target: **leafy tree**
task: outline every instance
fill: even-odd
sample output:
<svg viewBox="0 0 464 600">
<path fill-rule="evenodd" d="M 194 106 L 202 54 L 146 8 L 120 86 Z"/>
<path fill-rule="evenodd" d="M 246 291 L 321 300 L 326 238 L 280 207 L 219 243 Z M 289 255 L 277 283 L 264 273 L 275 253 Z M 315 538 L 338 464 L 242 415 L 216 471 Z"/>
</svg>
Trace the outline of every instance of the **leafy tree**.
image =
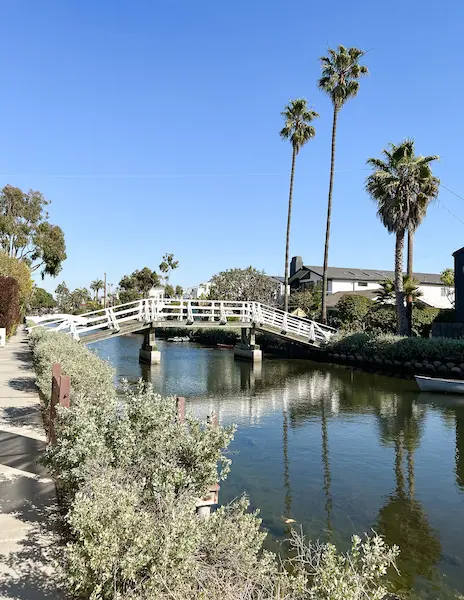
<svg viewBox="0 0 464 600">
<path fill-rule="evenodd" d="M 46 207 L 49 203 L 40 192 L 31 190 L 26 193 L 16 187 L 7 184 L 0 192 L 0 248 L 10 256 L 27 262 L 32 271 L 41 269 L 42 278 L 47 274 L 55 277 L 61 269 L 61 264 L 66 258 L 66 253 L 64 235 L 60 227 L 49 223 Z"/>
<path fill-rule="evenodd" d="M 163 275 L 161 277 L 166 285 L 168 284 L 170 272 L 178 267 L 178 261 L 174 260 L 174 254 L 169 254 L 164 254 L 163 259 L 159 266 L 160 271 Z"/>
<path fill-rule="evenodd" d="M 183 295 L 183 290 L 182 286 L 178 285 L 177 285 L 175 289 L 175 295 L 179 297 L 182 297 Z"/>
<path fill-rule="evenodd" d="M 374 158 L 368 159 L 367 163 L 374 168 L 374 172 L 368 176 L 366 183 L 366 189 L 378 206 L 377 214 L 389 232 L 396 234 L 395 257 L 395 285 L 398 335 L 407 335 L 409 327 L 405 306 L 405 295 L 403 285 L 403 261 L 405 232 L 409 229 L 416 230 L 422 219 L 419 207 L 425 207 L 437 194 L 439 180 L 432 175 L 429 163 L 437 159 L 436 156 L 416 157 L 414 151 L 414 141 L 406 140 L 398 145 L 391 144 L 388 150 L 382 150 L 385 160 Z"/>
<path fill-rule="evenodd" d="M 87 288 L 77 288 L 70 294 L 69 299 L 70 305 L 73 312 L 77 312 L 81 311 L 86 304 L 91 301 L 91 294 Z"/>
<path fill-rule="evenodd" d="M 165 296 L 168 298 L 174 298 L 176 294 L 173 286 L 169 284 L 166 284 L 165 289 Z"/>
<path fill-rule="evenodd" d="M 71 306 L 70 291 L 65 282 L 64 281 L 58 285 L 55 291 L 57 302 L 58 307 L 60 312 L 67 313 L 71 311 Z"/>
<path fill-rule="evenodd" d="M 448 299 L 454 306 L 455 298 L 455 292 L 454 288 L 455 284 L 454 269 L 450 268 L 447 268 L 441 272 L 440 278 L 441 282 L 445 285 L 445 292 Z"/>
<path fill-rule="evenodd" d="M 339 301 L 336 308 L 336 315 L 334 318 L 334 326 L 349 330 L 360 331 L 364 330 L 366 316 L 373 302 L 371 299 L 361 295 L 344 295 Z"/>
<path fill-rule="evenodd" d="M 50 293 L 44 289 L 36 286 L 33 290 L 30 302 L 30 308 L 33 310 L 38 310 L 51 309 L 56 307 L 57 303 L 56 301 Z"/>
<path fill-rule="evenodd" d="M 347 48 L 339 44 L 337 50 L 329 48 L 328 55 L 320 58 L 322 70 L 322 74 L 318 84 L 319 88 L 329 96 L 333 105 L 333 115 L 331 161 L 326 230 L 324 257 L 322 307 L 321 315 L 322 321 L 326 323 L 327 315 L 326 299 L 327 291 L 327 276 L 332 204 L 332 198 L 335 162 L 336 137 L 338 113 L 347 100 L 357 95 L 359 88 L 359 78 L 369 74 L 367 67 L 359 64 L 359 60 L 364 56 L 365 52 L 355 47 Z"/>
<path fill-rule="evenodd" d="M 130 302 L 147 296 L 152 287 L 160 284 L 160 279 L 158 274 L 147 267 L 140 270 L 135 270 L 132 274 L 124 276 L 119 283 L 119 297 L 121 302 L 124 303 Z"/>
<path fill-rule="evenodd" d="M 291 294 L 290 299 L 290 306 L 291 310 L 301 309 L 305 313 L 307 318 L 314 319 L 320 314 L 321 300 L 321 288 L 315 286 L 314 288 L 297 291 Z"/>
<path fill-rule="evenodd" d="M 94 291 L 94 297 L 95 301 L 98 301 L 98 294 L 100 290 L 104 288 L 104 281 L 100 279 L 99 279 L 92 281 L 90 285 L 90 289 Z"/>
<path fill-rule="evenodd" d="M 235 268 L 220 272 L 212 277 L 209 298 L 215 300 L 257 301 L 267 304 L 276 304 L 279 291 L 279 283 L 269 277 L 263 272 L 257 270 L 250 266 L 246 269 Z"/>
<path fill-rule="evenodd" d="M 315 129 L 310 123 L 319 116 L 314 110 L 309 109 L 306 99 L 302 98 L 298 98 L 290 102 L 281 114 L 284 118 L 285 124 L 280 133 L 281 138 L 285 140 L 289 140 L 292 146 L 292 162 L 290 180 L 286 237 L 285 264 L 284 273 L 285 279 L 284 283 L 285 287 L 284 296 L 284 310 L 288 312 L 288 274 L 289 252 L 293 189 L 296 157 L 303 146 L 311 139 L 315 136 Z"/>
<path fill-rule="evenodd" d="M 0 276 L 13 277 L 18 282 L 19 290 L 19 298 L 22 311 L 28 303 L 32 292 L 33 283 L 32 285 L 30 268 L 24 261 L 8 256 L 8 254 L 0 251 Z"/>
</svg>

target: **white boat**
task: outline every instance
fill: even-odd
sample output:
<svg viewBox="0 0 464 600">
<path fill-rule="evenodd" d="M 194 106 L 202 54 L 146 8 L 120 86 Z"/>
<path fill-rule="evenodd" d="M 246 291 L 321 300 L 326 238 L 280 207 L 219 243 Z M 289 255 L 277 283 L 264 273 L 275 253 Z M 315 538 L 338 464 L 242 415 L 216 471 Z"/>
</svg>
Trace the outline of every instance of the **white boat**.
<svg viewBox="0 0 464 600">
<path fill-rule="evenodd" d="M 420 390 L 424 392 L 434 392 L 454 394 L 464 394 L 464 380 L 445 379 L 415 375 L 415 379 Z"/>
<path fill-rule="evenodd" d="M 183 337 L 175 336 L 177 337 L 168 338 L 168 340 L 166 341 L 173 342 L 189 342 L 191 338 L 187 337 Z"/>
</svg>

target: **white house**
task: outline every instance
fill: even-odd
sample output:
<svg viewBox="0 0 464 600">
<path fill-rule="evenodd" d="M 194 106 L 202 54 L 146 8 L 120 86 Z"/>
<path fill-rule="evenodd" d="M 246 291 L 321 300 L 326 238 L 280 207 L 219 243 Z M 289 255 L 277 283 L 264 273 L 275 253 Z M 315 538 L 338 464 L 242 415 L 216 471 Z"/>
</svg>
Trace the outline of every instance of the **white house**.
<svg viewBox="0 0 464 600">
<path fill-rule="evenodd" d="M 350 268 L 329 267 L 327 272 L 328 280 L 328 294 L 340 296 L 342 292 L 356 293 L 375 296 L 371 291 L 379 289 L 382 282 L 388 279 L 394 280 L 394 271 Z M 422 293 L 421 301 L 430 306 L 438 308 L 453 308 L 452 302 L 454 291 L 444 285 L 440 279 L 440 274 L 414 273 L 413 277 L 419 282 L 419 288 Z M 291 262 L 290 275 L 290 285 L 292 289 L 304 289 L 313 287 L 316 283 L 322 283 L 323 267 L 303 265 L 301 257 L 294 257 Z M 369 291 L 372 294 L 364 294 Z"/>
<path fill-rule="evenodd" d="M 186 299 L 198 299 L 202 297 L 207 297 L 209 294 L 211 286 L 211 282 L 207 281 L 199 284 L 200 285 L 187 288 L 184 292 L 183 297 Z"/>
</svg>

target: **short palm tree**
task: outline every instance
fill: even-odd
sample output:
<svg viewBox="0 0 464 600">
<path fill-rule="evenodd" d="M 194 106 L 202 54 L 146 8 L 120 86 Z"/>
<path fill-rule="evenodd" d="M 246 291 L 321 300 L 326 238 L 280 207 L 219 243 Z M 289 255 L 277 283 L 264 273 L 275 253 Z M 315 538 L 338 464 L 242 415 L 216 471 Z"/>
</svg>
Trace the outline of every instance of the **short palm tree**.
<svg viewBox="0 0 464 600">
<path fill-rule="evenodd" d="M 395 286 L 398 335 L 408 335 L 408 321 L 405 306 L 405 297 L 403 282 L 403 261 L 405 232 L 411 228 L 414 232 L 422 220 L 425 209 L 438 192 L 439 180 L 432 174 L 430 163 L 438 158 L 437 156 L 415 156 L 414 141 L 406 140 L 398 145 L 391 144 L 388 150 L 383 150 L 384 160 L 372 158 L 366 162 L 374 168 L 374 172 L 368 176 L 366 183 L 366 189 L 378 206 L 377 214 L 389 232 L 396 234 L 395 257 Z"/>
<path fill-rule="evenodd" d="M 347 100 L 357 95 L 359 88 L 359 78 L 369 74 L 368 67 L 359 64 L 359 60 L 364 56 L 365 52 L 355 47 L 349 48 L 339 45 L 336 50 L 329 48 L 328 55 L 320 58 L 322 70 L 322 74 L 317 87 L 330 96 L 333 106 L 333 117 L 330 176 L 328 200 L 323 275 L 322 305 L 321 316 L 323 322 L 327 321 L 327 308 L 326 304 L 327 286 L 328 253 L 329 249 L 333 188 L 335 159 L 336 137 L 338 113 Z"/>
<path fill-rule="evenodd" d="M 381 304 L 391 304 L 395 298 L 395 284 L 391 279 L 387 279 L 380 283 L 380 288 L 376 299 L 376 303 Z M 423 295 L 422 291 L 419 288 L 419 282 L 413 278 L 412 278 L 407 275 L 403 275 L 403 289 L 405 296 L 410 297 L 412 304 Z"/>
<path fill-rule="evenodd" d="M 282 139 L 289 140 L 292 146 L 292 162 L 290 180 L 286 237 L 285 263 L 284 274 L 284 310 L 288 312 L 288 276 L 289 248 L 291 221 L 292 202 L 294 179 L 296 156 L 304 145 L 315 136 L 315 129 L 310 123 L 320 115 L 309 108 L 306 99 L 302 98 L 298 98 L 289 102 L 281 114 L 284 118 L 285 124 L 280 133 Z"/>
<path fill-rule="evenodd" d="M 90 289 L 94 290 L 95 296 L 95 301 L 98 301 L 98 294 L 99 290 L 104 288 L 104 282 L 101 280 L 94 280 L 90 285 Z"/>
</svg>

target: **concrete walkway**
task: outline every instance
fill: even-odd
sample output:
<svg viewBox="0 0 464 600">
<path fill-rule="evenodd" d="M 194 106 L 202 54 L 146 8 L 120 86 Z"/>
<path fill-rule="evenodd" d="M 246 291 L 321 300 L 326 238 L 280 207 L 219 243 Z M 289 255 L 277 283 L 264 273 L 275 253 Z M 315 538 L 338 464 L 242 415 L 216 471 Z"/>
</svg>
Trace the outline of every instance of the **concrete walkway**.
<svg viewBox="0 0 464 600">
<path fill-rule="evenodd" d="M 25 334 L 22 329 L 8 342 L 5 348 L 0 348 L 0 598 L 28 600 L 41 600 L 64 597 L 60 590 L 56 557 L 62 550 L 59 536 L 52 531 L 56 523 L 57 507 L 55 487 L 45 470 L 37 462 L 45 446 L 45 436 L 30 352 Z"/>
</svg>

